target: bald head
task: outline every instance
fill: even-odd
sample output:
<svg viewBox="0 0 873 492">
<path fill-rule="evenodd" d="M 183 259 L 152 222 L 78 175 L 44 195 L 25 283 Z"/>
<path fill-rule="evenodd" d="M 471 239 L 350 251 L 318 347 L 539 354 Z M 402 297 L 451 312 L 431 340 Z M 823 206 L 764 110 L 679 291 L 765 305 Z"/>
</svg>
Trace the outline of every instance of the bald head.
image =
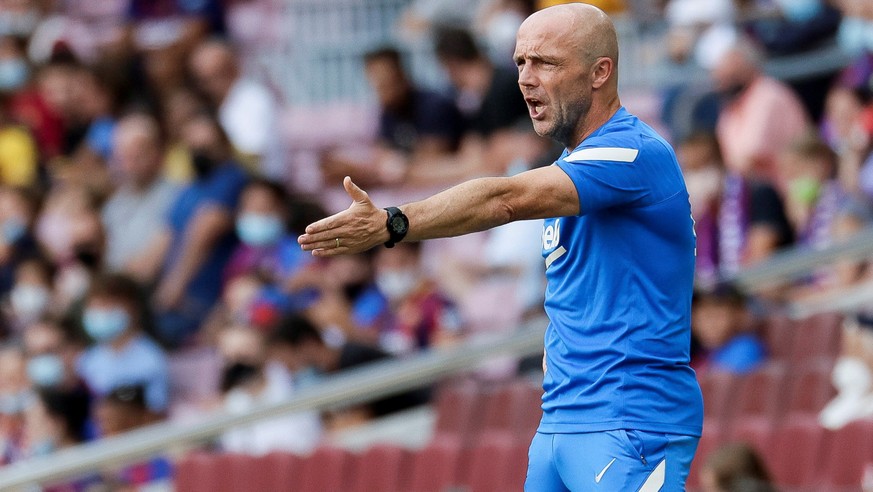
<svg viewBox="0 0 873 492">
<path fill-rule="evenodd" d="M 573 49 L 587 63 L 591 63 L 601 56 L 611 58 L 617 65 L 619 54 L 617 35 L 614 25 L 608 15 L 595 6 L 583 3 L 571 3 L 553 6 L 534 13 L 526 19 L 519 29 L 519 36 L 526 35 L 540 36 L 544 34 L 556 36 L 562 40 L 568 48 Z"/>
<path fill-rule="evenodd" d="M 535 130 L 541 135 L 548 136 L 572 149 L 594 129 L 600 126 L 619 108 L 617 76 L 618 48 L 617 35 L 613 23 L 603 11 L 589 4 L 573 3 L 546 8 L 533 14 L 525 20 L 519 28 L 514 58 L 519 69 L 519 84 L 528 106 Z"/>
</svg>

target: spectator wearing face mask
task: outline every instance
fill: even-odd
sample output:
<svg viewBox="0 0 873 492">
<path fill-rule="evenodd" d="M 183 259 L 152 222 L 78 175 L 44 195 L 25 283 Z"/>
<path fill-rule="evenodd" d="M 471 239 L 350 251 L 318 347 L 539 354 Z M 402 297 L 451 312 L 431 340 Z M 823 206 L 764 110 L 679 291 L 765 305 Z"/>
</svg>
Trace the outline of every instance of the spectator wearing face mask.
<svg viewBox="0 0 873 492">
<path fill-rule="evenodd" d="M 405 353 L 452 341 L 460 335 L 461 326 L 460 317 L 454 306 L 439 290 L 435 282 L 426 275 L 422 268 L 420 243 L 398 243 L 394 248 L 378 250 L 374 259 L 374 274 L 375 286 L 380 296 L 367 299 L 371 304 L 370 314 L 368 326 L 379 333 L 379 346 L 392 353 Z M 357 313 L 363 313 L 359 305 Z"/>
<path fill-rule="evenodd" d="M 246 274 L 254 274 L 263 279 L 273 294 L 285 297 L 290 309 L 300 310 L 313 300 L 313 290 L 305 289 L 284 293 L 286 284 L 292 284 L 294 275 L 307 265 L 312 263 L 312 258 L 301 250 L 296 241 L 296 235 L 288 229 L 287 205 L 290 200 L 287 192 L 278 184 L 267 180 L 257 179 L 250 182 L 242 192 L 235 224 L 236 232 L 242 243 L 237 247 L 226 268 L 225 275 L 228 280 Z"/>
<path fill-rule="evenodd" d="M 149 248 L 154 248 L 154 258 L 161 258 L 163 264 L 154 298 L 157 314 L 156 331 L 162 342 L 171 345 L 182 344 L 198 331 L 202 321 L 220 296 L 224 269 L 238 242 L 233 232 L 235 213 L 241 192 L 248 179 L 241 167 L 232 159 L 230 143 L 216 120 L 207 115 L 199 115 L 186 123 L 183 129 L 183 138 L 191 153 L 197 179 L 182 190 L 179 197 L 170 209 L 164 229 Z"/>
<path fill-rule="evenodd" d="M 38 254 L 37 246 L 31 228 L 38 205 L 38 199 L 34 194 L 22 188 L 0 187 L 0 296 L 5 294 L 13 287 L 15 270 L 23 261 Z"/>
<path fill-rule="evenodd" d="M 9 294 L 5 312 L 6 323 L 12 333 L 19 334 L 29 325 L 39 320 L 51 312 L 53 307 L 53 299 L 52 280 L 53 270 L 50 264 L 38 258 L 33 258 L 21 262 L 15 272 L 15 283 Z"/>
<path fill-rule="evenodd" d="M 107 275 L 97 279 L 86 297 L 82 320 L 85 332 L 95 343 L 80 356 L 77 365 L 77 371 L 94 395 L 104 396 L 120 385 L 142 385 L 145 389 L 145 400 L 149 410 L 156 414 L 166 412 L 169 401 L 169 380 L 167 359 L 162 349 L 144 332 L 147 313 L 143 303 L 139 286 L 130 278 L 119 275 Z"/>
<path fill-rule="evenodd" d="M 87 394 L 87 389 L 76 373 L 76 362 L 81 352 L 84 348 L 84 343 L 73 336 L 73 327 L 64 325 L 51 320 L 44 320 L 28 326 L 22 334 L 22 344 L 27 360 L 27 374 L 30 381 L 36 388 L 42 388 L 53 389 L 72 393 L 77 392 Z"/>
</svg>

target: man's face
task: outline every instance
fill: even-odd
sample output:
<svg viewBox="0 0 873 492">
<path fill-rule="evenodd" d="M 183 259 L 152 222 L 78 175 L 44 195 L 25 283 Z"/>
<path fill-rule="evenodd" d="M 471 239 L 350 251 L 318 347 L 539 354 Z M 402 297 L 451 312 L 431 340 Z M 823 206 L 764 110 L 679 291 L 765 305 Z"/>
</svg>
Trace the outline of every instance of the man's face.
<svg viewBox="0 0 873 492">
<path fill-rule="evenodd" d="M 380 105 L 386 108 L 396 108 L 404 103 L 408 92 L 408 88 L 402 70 L 391 60 L 387 58 L 377 58 L 367 62 L 366 67 L 366 71 L 367 77 L 371 85 L 379 100 Z"/>
<path fill-rule="evenodd" d="M 548 136 L 570 148 L 576 145 L 577 131 L 581 122 L 586 116 L 591 105 L 592 95 L 589 70 L 592 65 L 583 59 L 582 52 L 578 47 L 561 42 L 559 34 L 536 25 L 523 25 L 519 30 L 514 58 L 519 72 L 519 85 L 525 99 L 535 131 L 541 136 Z"/>
</svg>

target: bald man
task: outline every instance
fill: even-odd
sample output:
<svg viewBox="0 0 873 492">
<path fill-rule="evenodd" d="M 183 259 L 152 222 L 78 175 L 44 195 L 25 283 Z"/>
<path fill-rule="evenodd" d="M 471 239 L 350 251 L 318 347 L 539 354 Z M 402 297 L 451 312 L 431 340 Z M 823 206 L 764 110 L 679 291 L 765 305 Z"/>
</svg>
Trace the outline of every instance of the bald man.
<svg viewBox="0 0 873 492">
<path fill-rule="evenodd" d="M 343 184 L 354 202 L 347 210 L 310 225 L 299 239 L 302 248 L 319 257 L 355 253 L 383 244 L 389 248 L 401 240 L 416 241 L 479 231 L 517 220 L 545 218 L 542 239 L 547 281 L 545 308 L 550 320 L 545 336 L 543 418 L 530 447 L 526 491 L 682 491 L 702 427 L 702 397 L 689 361 L 690 317 L 695 241 L 688 197 L 673 149 L 662 138 L 621 106 L 617 89 L 618 46 L 614 27 L 605 13 L 587 4 L 570 4 L 548 8 L 531 15 L 519 28 L 515 54 L 520 87 L 536 132 L 562 143 L 566 149 L 554 165 L 509 177 L 473 179 L 422 201 L 383 210 L 375 206 L 364 192 L 347 178 Z"/>
</svg>

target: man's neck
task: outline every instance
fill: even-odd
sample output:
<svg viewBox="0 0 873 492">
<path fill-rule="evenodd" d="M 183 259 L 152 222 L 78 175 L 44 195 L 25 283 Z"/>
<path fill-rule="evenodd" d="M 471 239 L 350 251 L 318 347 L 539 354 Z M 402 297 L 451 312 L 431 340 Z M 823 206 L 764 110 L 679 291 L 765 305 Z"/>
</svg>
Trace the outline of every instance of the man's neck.
<svg viewBox="0 0 873 492">
<path fill-rule="evenodd" d="M 603 104 L 593 104 L 586 117 L 582 122 L 577 132 L 578 138 L 575 139 L 571 147 L 567 147 L 567 151 L 571 152 L 577 147 L 586 139 L 612 118 L 621 107 L 621 103 L 619 97 L 617 96 Z"/>
</svg>

